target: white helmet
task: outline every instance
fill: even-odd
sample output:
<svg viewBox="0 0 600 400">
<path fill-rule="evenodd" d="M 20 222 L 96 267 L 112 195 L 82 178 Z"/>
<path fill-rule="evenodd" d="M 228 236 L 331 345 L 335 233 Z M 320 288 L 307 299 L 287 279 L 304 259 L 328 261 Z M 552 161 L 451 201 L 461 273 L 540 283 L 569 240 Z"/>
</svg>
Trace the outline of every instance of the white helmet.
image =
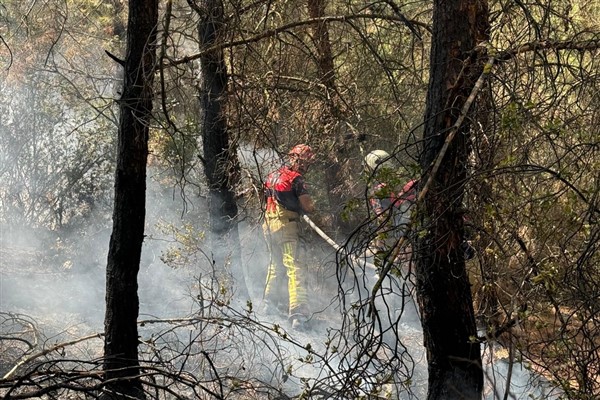
<svg viewBox="0 0 600 400">
<path fill-rule="evenodd" d="M 387 152 L 383 150 L 372 150 L 365 158 L 365 163 L 371 170 L 375 170 L 377 168 L 387 168 L 394 169 L 394 164 L 392 156 Z"/>
</svg>

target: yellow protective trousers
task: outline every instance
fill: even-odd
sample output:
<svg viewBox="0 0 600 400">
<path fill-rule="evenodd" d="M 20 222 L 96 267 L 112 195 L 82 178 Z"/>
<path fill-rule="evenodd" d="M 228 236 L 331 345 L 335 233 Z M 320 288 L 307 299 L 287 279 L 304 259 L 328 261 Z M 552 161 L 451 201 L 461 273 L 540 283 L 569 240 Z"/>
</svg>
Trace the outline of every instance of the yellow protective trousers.
<svg viewBox="0 0 600 400">
<path fill-rule="evenodd" d="M 305 272 L 299 262 L 298 214 L 281 215 L 281 213 L 267 213 L 263 229 L 269 247 L 270 257 L 265 290 L 265 300 L 274 304 L 288 300 L 288 309 L 289 315 L 299 314 L 308 317 L 308 310 L 307 306 L 308 300 L 306 286 Z M 287 275 L 287 294 L 285 290 L 285 275 Z"/>
</svg>

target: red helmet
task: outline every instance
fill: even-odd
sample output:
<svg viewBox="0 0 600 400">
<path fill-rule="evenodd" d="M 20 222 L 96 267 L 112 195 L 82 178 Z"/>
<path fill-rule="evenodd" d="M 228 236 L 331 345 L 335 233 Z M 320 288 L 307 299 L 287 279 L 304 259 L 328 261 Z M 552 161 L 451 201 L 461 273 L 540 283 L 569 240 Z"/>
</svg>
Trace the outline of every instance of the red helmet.
<svg viewBox="0 0 600 400">
<path fill-rule="evenodd" d="M 303 144 L 298 144 L 291 149 L 288 154 L 291 157 L 295 157 L 300 160 L 308 162 L 312 162 L 315 156 L 310 146 Z"/>
</svg>

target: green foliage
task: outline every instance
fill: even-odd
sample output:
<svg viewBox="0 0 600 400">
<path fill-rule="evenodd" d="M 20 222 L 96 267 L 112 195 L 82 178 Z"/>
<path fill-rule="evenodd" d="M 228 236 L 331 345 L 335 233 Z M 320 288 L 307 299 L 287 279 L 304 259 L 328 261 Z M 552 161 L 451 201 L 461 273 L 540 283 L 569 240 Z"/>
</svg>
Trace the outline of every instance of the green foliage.
<svg viewBox="0 0 600 400">
<path fill-rule="evenodd" d="M 172 268 L 188 268 L 199 264 L 204 257 L 203 249 L 205 240 L 205 232 L 196 228 L 192 223 L 185 223 L 179 226 L 165 222 L 160 222 L 155 226 L 159 232 L 172 240 L 171 245 L 162 253 L 161 260 Z"/>
<path fill-rule="evenodd" d="M 37 3 L 27 5 L 21 2 L 6 3 L 7 30 L 0 33 L 12 51 L 13 61 L 5 76 L 0 106 L 2 117 L 0 152 L 5 185 L 0 194 L 2 205 L 0 218 L 7 222 L 56 229 L 79 224 L 94 211 L 106 215 L 111 195 L 115 129 L 110 91 L 113 85 L 110 59 L 103 63 L 102 36 L 106 26 L 97 23 L 89 24 L 101 11 L 96 2 L 70 2 L 63 4 L 48 3 L 43 6 Z M 63 30 L 79 25 L 87 29 L 69 31 L 71 35 L 62 35 Z M 71 7 L 71 13 L 65 14 L 61 6 Z M 68 14 L 69 20 L 53 17 Z"/>
<path fill-rule="evenodd" d="M 479 138 L 485 145 L 475 148 L 477 177 L 468 185 L 474 189 L 466 194 L 470 212 L 469 218 L 481 234 L 477 239 L 480 252 L 481 269 L 474 280 L 483 280 L 476 293 L 483 311 L 493 320 L 505 321 L 514 318 L 525 322 L 516 333 L 519 340 L 517 347 L 536 362 L 544 358 L 545 373 L 563 383 L 570 399 L 584 398 L 597 389 L 580 383 L 577 391 L 566 381 L 591 382 L 585 367 L 579 361 L 582 352 L 593 361 L 598 359 L 583 348 L 599 342 L 600 332 L 596 329 L 580 330 L 575 334 L 568 334 L 578 317 L 591 318 L 597 313 L 586 305 L 599 293 L 597 285 L 580 286 L 582 277 L 588 282 L 599 260 L 599 254 L 590 248 L 598 239 L 590 228 L 590 210 L 598 206 L 594 199 L 598 192 L 596 167 L 599 159 L 597 129 L 594 122 L 598 117 L 595 99 L 598 82 L 589 75 L 597 65 L 590 54 L 568 51 L 518 56 L 515 64 L 502 64 L 495 69 L 495 79 L 491 83 L 494 108 L 489 127 Z M 510 36 L 505 26 L 495 31 L 499 44 L 501 35 Z M 544 30 L 558 21 L 548 17 Z M 536 19 L 542 10 L 533 10 L 529 18 Z M 522 65 L 531 66 L 533 73 L 523 73 Z M 566 369 L 560 366 L 566 359 L 573 360 Z M 513 19 L 514 25 L 523 24 L 523 19 Z M 556 37 L 563 37 L 564 31 L 555 31 Z"/>
<path fill-rule="evenodd" d="M 466 216 L 479 257 L 471 263 L 475 291 L 486 326 L 495 327 L 513 319 L 520 322 L 513 337 L 498 340 L 513 344 L 563 387 L 568 398 L 583 399 L 597 395 L 598 348 L 600 334 L 597 326 L 599 285 L 598 220 L 600 90 L 598 50 L 565 46 L 561 49 L 519 50 L 534 42 L 597 40 L 600 30 L 596 3 L 559 1 L 539 3 L 490 2 L 492 22 L 491 55 L 513 50 L 512 57 L 483 72 L 490 75 L 472 120 L 472 157 L 460 161 L 469 167 L 465 196 Z M 431 3 L 398 3 L 418 34 L 413 33 L 386 3 L 328 2 L 326 23 L 334 68 L 332 82 L 320 72 L 314 25 L 305 23 L 309 13 L 296 1 L 261 3 L 225 2 L 227 25 L 222 40 L 230 80 L 225 112 L 235 148 L 284 152 L 293 144 L 306 141 L 317 149 L 319 162 L 310 173 L 312 193 L 325 214 L 331 212 L 353 230 L 368 215 L 365 186 L 375 181 L 387 183 L 375 196 L 388 197 L 410 178 L 419 177 L 420 128 L 428 83 Z M 4 68 L 0 94 L 0 222 L 62 230 L 88 222 L 92 211 L 101 211 L 105 223 L 109 223 L 116 131 L 115 100 L 119 100 L 119 66 L 103 52 L 107 50 L 124 58 L 117 27 L 125 19 L 110 1 L 71 0 L 64 2 L 5 1 L 2 6 L 0 65 Z M 175 2 L 169 32 L 163 19 L 159 29 L 161 59 L 157 69 L 155 118 L 152 122 L 150 163 L 158 172 L 158 181 L 171 189 L 175 182 L 202 195 L 204 188 L 198 136 L 203 119 L 198 99 L 197 18 L 184 2 Z M 164 221 L 157 228 L 172 241 L 161 257 L 168 266 L 212 268 L 200 215 L 179 227 Z M 372 178 L 360 177 L 363 154 L 374 148 L 383 148 L 399 156 L 406 171 L 379 170 Z M 241 214 L 253 224 L 260 213 L 259 185 L 252 179 L 243 194 L 253 208 Z M 216 285 L 220 304 L 231 294 L 227 284 Z M 342 199 L 343 209 L 327 209 L 330 198 Z M 253 165 L 245 173 L 253 179 L 266 174 Z M 371 395 L 384 397 L 383 377 Z M 60 241 L 56 249 L 70 257 L 71 248 Z M 283 327 L 273 326 L 273 332 L 288 340 Z M 344 347 L 331 344 L 331 353 L 344 353 Z M 336 167 L 338 182 L 331 182 L 330 170 Z M 415 234 L 421 239 L 428 233 L 424 227 Z M 372 241 L 371 231 L 359 238 Z M 352 304 L 348 313 L 356 312 L 360 306 Z M 359 389 L 362 377 L 353 384 Z"/>
</svg>

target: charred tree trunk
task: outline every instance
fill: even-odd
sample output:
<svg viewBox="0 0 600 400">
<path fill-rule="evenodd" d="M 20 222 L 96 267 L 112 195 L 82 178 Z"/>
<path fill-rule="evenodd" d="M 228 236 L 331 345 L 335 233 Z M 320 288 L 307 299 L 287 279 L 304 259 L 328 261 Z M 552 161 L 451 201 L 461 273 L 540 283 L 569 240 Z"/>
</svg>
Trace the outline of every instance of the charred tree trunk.
<svg viewBox="0 0 600 400">
<path fill-rule="evenodd" d="M 245 300 L 249 298 L 241 262 L 241 252 L 237 220 L 238 210 L 233 186 L 239 174 L 236 151 L 230 140 L 225 113 L 228 77 L 223 51 L 219 49 L 205 53 L 200 59 L 201 77 L 200 89 L 201 107 L 204 114 L 202 129 L 203 160 L 209 191 L 209 204 L 210 226 L 214 261 L 218 267 L 223 266 L 228 268 L 238 297 Z M 200 8 L 190 0 L 190 5 L 203 16 L 198 26 L 201 50 L 209 48 L 217 43 L 224 24 L 223 3 L 219 0 L 204 0 Z"/>
<path fill-rule="evenodd" d="M 155 44 L 158 15 L 158 0 L 130 0 L 129 5 L 126 58 L 123 64 L 124 70 L 123 92 L 120 101 L 117 166 L 115 176 L 115 193 L 113 217 L 113 228 L 109 246 L 106 277 L 106 301 L 104 359 L 104 371 L 107 382 L 107 398 L 144 398 L 139 372 L 137 323 L 139 304 L 137 278 L 144 235 L 145 211 L 146 167 L 148 148 L 149 121 L 152 112 L 153 78 L 155 67 Z"/>
<path fill-rule="evenodd" d="M 312 26 L 313 34 L 313 39 L 317 52 L 317 64 L 320 75 L 320 81 L 327 89 L 335 94 L 335 75 L 334 64 L 328 28 L 325 22 L 317 22 Z M 308 0 L 308 8 L 310 19 L 316 19 L 324 17 L 325 13 L 326 0 Z"/>
<path fill-rule="evenodd" d="M 328 27 L 326 22 L 320 21 L 312 25 L 313 41 L 316 52 L 316 62 L 319 79 L 325 91 L 326 100 L 322 100 L 322 105 L 319 117 L 321 130 L 319 136 L 333 141 L 335 145 L 328 144 L 322 147 L 333 147 L 333 153 L 324 155 L 326 160 L 324 170 L 326 177 L 328 200 L 333 217 L 340 215 L 344 204 L 342 200 L 344 197 L 347 179 L 343 175 L 343 164 L 346 160 L 344 136 L 339 127 L 339 121 L 344 118 L 343 103 L 337 91 L 334 60 Z M 307 0 L 307 9 L 311 19 L 319 19 L 324 17 L 325 13 L 327 0 Z"/>
<path fill-rule="evenodd" d="M 467 170 L 470 128 L 469 123 L 463 123 L 449 146 L 439 169 L 435 174 L 419 208 L 417 251 L 417 282 L 425 344 L 428 358 L 429 384 L 428 399 L 480 399 L 482 394 L 483 376 L 479 343 L 474 340 L 477 335 L 470 285 L 460 244 L 464 236 L 462 203 Z M 424 174 L 421 186 L 429 179 L 433 166 L 457 120 L 466 101 L 482 71 L 483 64 L 479 62 L 475 47 L 486 38 L 488 30 L 488 12 L 486 2 L 481 0 L 435 0 L 434 4 L 432 45 L 430 61 L 430 78 L 426 108 L 424 134 L 424 148 L 420 161 Z"/>
</svg>

